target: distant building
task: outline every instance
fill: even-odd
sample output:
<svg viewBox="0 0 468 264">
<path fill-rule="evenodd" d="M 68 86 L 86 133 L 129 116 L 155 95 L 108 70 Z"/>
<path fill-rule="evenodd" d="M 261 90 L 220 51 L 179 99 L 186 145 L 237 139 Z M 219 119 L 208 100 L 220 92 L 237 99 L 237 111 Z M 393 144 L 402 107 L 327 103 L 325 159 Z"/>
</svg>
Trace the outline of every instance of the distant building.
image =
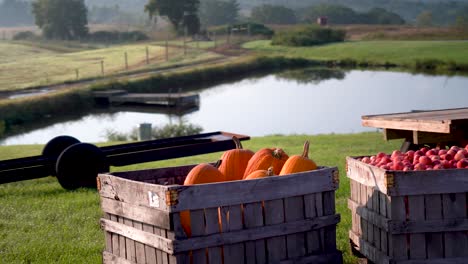
<svg viewBox="0 0 468 264">
<path fill-rule="evenodd" d="M 328 24 L 328 17 L 326 16 L 321 16 L 317 18 L 317 24 L 323 26 L 329 25 Z"/>
</svg>

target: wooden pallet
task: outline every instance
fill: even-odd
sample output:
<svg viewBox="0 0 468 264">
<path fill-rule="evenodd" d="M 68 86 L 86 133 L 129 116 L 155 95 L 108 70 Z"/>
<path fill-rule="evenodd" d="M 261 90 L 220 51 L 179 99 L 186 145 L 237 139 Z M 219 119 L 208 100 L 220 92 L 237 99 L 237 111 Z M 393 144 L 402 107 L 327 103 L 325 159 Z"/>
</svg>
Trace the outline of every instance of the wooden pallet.
<svg viewBox="0 0 468 264">
<path fill-rule="evenodd" d="M 352 228 L 349 232 L 349 238 L 354 249 L 373 262 L 378 263 L 468 263 L 468 220 L 467 215 L 468 169 L 460 169 L 425 171 L 388 171 L 363 163 L 352 157 L 347 157 L 347 175 L 350 179 L 350 187 L 351 193 L 348 204 L 352 217 Z"/>
<path fill-rule="evenodd" d="M 342 263 L 342 255 L 336 248 L 336 225 L 341 218 L 335 213 L 335 191 L 338 187 L 338 169 L 323 167 L 314 171 L 283 176 L 277 176 L 262 179 L 182 186 L 185 177 L 193 166 L 177 167 L 99 175 L 101 205 L 104 215 L 101 224 L 106 236 L 106 248 L 103 254 L 103 263 L 276 263 Z M 181 211 L 190 211 L 192 237 L 188 237 L 181 225 L 180 215 Z"/>
</svg>

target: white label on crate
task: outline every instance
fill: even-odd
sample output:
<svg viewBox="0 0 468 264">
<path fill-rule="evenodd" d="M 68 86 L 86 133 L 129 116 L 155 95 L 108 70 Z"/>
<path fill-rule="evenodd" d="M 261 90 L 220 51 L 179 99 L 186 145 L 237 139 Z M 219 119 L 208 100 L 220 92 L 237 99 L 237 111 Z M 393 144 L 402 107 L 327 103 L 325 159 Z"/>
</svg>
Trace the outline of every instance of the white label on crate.
<svg viewBox="0 0 468 264">
<path fill-rule="evenodd" d="M 157 194 L 150 191 L 148 191 L 149 205 L 151 207 L 155 207 L 159 208 L 160 204 L 160 199 L 158 195 Z"/>
</svg>

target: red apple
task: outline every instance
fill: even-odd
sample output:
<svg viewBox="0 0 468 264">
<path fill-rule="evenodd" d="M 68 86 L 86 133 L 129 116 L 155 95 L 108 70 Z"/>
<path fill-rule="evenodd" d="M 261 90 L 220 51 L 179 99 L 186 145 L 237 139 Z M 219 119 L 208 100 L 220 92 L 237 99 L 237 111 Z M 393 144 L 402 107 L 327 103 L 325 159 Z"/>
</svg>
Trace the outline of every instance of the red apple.
<svg viewBox="0 0 468 264">
<path fill-rule="evenodd" d="M 414 166 L 414 170 L 418 171 L 425 170 L 426 170 L 426 165 L 422 164 L 423 163 L 419 163 Z"/>
<path fill-rule="evenodd" d="M 456 152 L 461 149 L 457 146 L 451 146 L 449 150 L 452 150 Z"/>
<path fill-rule="evenodd" d="M 385 153 L 381 152 L 380 152 L 375 156 L 378 158 L 382 158 L 387 156 Z"/>
<path fill-rule="evenodd" d="M 437 153 L 439 152 L 434 149 L 431 149 L 429 150 L 425 153 L 425 155 L 430 157 L 431 156 L 439 154 Z"/>
<path fill-rule="evenodd" d="M 438 164 L 434 166 L 433 169 L 435 170 L 439 170 L 444 169 L 443 165 L 442 164 Z"/>
<path fill-rule="evenodd" d="M 429 149 L 428 147 L 423 147 L 419 150 L 421 151 L 425 154 Z"/>
<path fill-rule="evenodd" d="M 394 163 L 392 168 L 394 169 L 392 170 L 404 170 L 402 169 L 406 166 L 402 163 L 404 162 L 398 161 L 400 162 L 396 162 Z"/>
<path fill-rule="evenodd" d="M 440 164 L 441 165 L 442 165 L 444 169 L 448 169 L 452 167 L 451 166 L 450 162 L 446 160 L 442 160 Z"/>
<path fill-rule="evenodd" d="M 363 157 L 361 161 L 365 163 L 369 164 L 371 161 L 369 157 Z"/>
<path fill-rule="evenodd" d="M 441 155 L 447 154 L 447 150 L 446 149 L 442 149 L 438 151 L 438 155 L 440 156 Z"/>
<path fill-rule="evenodd" d="M 461 159 L 463 160 L 459 160 L 457 163 L 457 168 L 464 168 L 468 166 L 468 159 Z"/>
<path fill-rule="evenodd" d="M 432 163 L 431 159 L 429 157 L 425 156 L 421 156 L 419 159 L 419 163 L 426 165 L 431 165 Z"/>
<path fill-rule="evenodd" d="M 439 155 L 441 156 L 439 157 L 443 160 L 445 160 L 449 161 L 453 159 L 453 155 L 452 155 L 448 153 L 446 154 Z"/>
<path fill-rule="evenodd" d="M 455 154 L 454 159 L 458 161 L 459 161 L 466 158 L 466 151 L 464 150 L 460 150 Z"/>
<path fill-rule="evenodd" d="M 416 150 L 418 151 L 415 151 L 414 156 L 419 155 L 419 156 L 423 156 L 424 154 L 424 152 L 420 150 Z"/>
<path fill-rule="evenodd" d="M 451 149 L 447 151 L 447 155 L 448 154 L 452 155 L 452 157 L 456 155 L 455 154 L 458 152 L 456 151 Z"/>
</svg>

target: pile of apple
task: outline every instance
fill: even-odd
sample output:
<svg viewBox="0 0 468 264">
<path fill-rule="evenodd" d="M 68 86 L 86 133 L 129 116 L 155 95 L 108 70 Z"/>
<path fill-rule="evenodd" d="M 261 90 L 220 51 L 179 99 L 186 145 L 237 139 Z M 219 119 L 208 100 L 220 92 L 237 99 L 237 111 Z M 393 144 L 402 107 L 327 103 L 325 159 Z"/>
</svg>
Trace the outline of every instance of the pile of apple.
<svg viewBox="0 0 468 264">
<path fill-rule="evenodd" d="M 411 150 L 403 153 L 398 150 L 393 151 L 391 155 L 386 154 L 381 152 L 374 156 L 358 158 L 360 161 L 387 170 L 414 171 L 427 170 L 454 169 L 455 168 L 468 168 L 468 145 L 464 148 L 453 146 L 448 149 L 444 149 L 434 148 L 432 149 L 425 147 L 415 151 Z"/>
</svg>

